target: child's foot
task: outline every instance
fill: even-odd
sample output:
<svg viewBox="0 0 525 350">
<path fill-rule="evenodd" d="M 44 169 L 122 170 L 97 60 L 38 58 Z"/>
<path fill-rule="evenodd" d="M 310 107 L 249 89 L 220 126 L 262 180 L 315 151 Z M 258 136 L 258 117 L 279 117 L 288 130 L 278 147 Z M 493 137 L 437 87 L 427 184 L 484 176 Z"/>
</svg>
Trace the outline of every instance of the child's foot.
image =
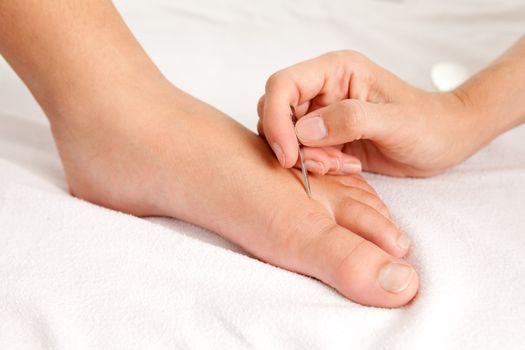
<svg viewBox="0 0 525 350">
<path fill-rule="evenodd" d="M 176 217 L 205 227 L 240 245 L 253 255 L 269 263 L 316 278 L 332 286 L 345 296 L 361 304 L 388 307 L 402 306 L 414 297 L 418 288 L 418 274 L 401 258 L 406 254 L 409 243 L 392 222 L 384 205 L 370 186 L 359 176 L 311 176 L 313 199 L 308 198 L 298 171 L 281 167 L 264 141 L 215 109 L 167 85 L 160 88 L 132 92 L 115 89 L 115 96 L 108 97 L 106 105 L 93 101 L 84 106 L 64 106 L 48 113 L 69 114 L 70 118 L 55 118 L 52 126 L 72 193 L 76 196 L 107 207 L 138 215 L 159 215 Z"/>
</svg>

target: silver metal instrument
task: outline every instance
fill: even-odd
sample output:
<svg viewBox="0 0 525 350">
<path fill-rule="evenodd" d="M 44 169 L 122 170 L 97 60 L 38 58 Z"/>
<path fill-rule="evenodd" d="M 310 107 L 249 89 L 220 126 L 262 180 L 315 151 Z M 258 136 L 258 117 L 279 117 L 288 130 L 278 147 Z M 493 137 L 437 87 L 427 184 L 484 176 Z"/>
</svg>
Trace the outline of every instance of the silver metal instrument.
<svg viewBox="0 0 525 350">
<path fill-rule="evenodd" d="M 299 155 L 300 164 L 303 181 L 305 189 L 309 197 L 311 198 L 311 189 L 308 177 L 308 172 L 304 165 L 304 159 L 302 149 L 303 148 L 298 138 L 297 139 L 298 143 Z M 297 121 L 297 119 L 295 115 L 295 110 L 293 106 L 290 106 L 291 110 L 291 117 L 294 124 L 294 126 Z"/>
</svg>

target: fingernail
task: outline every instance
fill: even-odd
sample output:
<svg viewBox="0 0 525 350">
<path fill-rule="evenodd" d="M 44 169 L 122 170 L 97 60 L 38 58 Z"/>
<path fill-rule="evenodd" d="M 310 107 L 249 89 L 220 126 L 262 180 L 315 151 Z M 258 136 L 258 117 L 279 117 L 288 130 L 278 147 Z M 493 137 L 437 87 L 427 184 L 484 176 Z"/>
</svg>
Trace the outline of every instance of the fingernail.
<svg viewBox="0 0 525 350">
<path fill-rule="evenodd" d="M 361 172 L 362 168 L 361 169 L 361 164 L 356 162 L 355 162 L 348 161 L 344 162 L 341 168 L 341 171 L 344 173 L 348 174 L 352 174 Z"/>
<path fill-rule="evenodd" d="M 380 282 L 382 288 L 389 292 L 395 293 L 399 293 L 407 288 L 412 278 L 413 270 L 411 266 L 405 264 L 395 263 L 391 263 L 385 267 L 382 272 Z"/>
<path fill-rule="evenodd" d="M 303 118 L 298 121 L 295 126 L 297 137 L 302 141 L 313 141 L 320 140 L 327 136 L 327 130 L 321 117 L 309 117 L 307 118 Z"/>
<path fill-rule="evenodd" d="M 313 173 L 319 174 L 322 175 L 326 172 L 325 171 L 323 164 L 319 162 L 310 160 L 306 160 L 305 162 L 304 160 L 304 165 L 307 170 Z"/>
<path fill-rule="evenodd" d="M 397 240 L 397 245 L 403 250 L 409 249 L 411 241 L 410 240 L 405 234 L 401 233 Z"/>
<path fill-rule="evenodd" d="M 274 143 L 271 147 L 277 158 L 280 164 L 283 166 L 285 165 L 285 157 L 283 152 L 282 149 L 278 143 Z"/>
</svg>

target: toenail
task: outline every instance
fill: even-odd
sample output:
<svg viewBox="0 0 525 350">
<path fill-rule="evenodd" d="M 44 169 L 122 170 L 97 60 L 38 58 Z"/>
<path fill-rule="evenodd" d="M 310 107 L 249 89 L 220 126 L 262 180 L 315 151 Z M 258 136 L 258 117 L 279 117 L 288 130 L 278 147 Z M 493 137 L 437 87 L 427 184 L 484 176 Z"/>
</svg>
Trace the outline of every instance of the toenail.
<svg viewBox="0 0 525 350">
<path fill-rule="evenodd" d="M 271 145 L 273 151 L 278 159 L 279 163 L 283 166 L 285 165 L 285 157 L 283 152 L 282 149 L 278 143 L 275 143 Z"/>
<path fill-rule="evenodd" d="M 351 162 L 348 161 L 344 162 L 341 168 L 341 171 L 346 174 L 352 174 L 361 172 L 361 164 L 356 162 Z"/>
<path fill-rule="evenodd" d="M 410 283 L 412 279 L 414 269 L 409 265 L 397 263 L 391 263 L 384 268 L 383 268 L 380 279 L 380 283 L 382 288 L 389 292 L 398 293 L 406 289 Z"/>
<path fill-rule="evenodd" d="M 324 122 L 322 118 L 318 116 L 314 117 L 310 117 L 301 119 L 296 123 L 296 133 L 298 138 L 302 141 L 315 141 L 323 139 L 327 134 L 327 130 L 325 126 Z"/>
<path fill-rule="evenodd" d="M 405 234 L 401 233 L 398 238 L 397 241 L 397 246 L 403 250 L 407 250 L 410 246 L 411 241 L 410 240 Z"/>
<path fill-rule="evenodd" d="M 321 174 L 321 175 L 325 173 L 323 164 L 319 162 L 311 160 L 306 160 L 304 163 L 305 168 L 312 173 Z"/>
</svg>

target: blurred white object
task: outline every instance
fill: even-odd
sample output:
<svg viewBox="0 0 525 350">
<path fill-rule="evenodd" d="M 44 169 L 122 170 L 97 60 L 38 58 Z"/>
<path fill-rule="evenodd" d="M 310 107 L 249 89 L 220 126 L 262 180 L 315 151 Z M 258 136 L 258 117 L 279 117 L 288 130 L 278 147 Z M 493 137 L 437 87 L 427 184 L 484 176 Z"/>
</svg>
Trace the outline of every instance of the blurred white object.
<svg viewBox="0 0 525 350">
<path fill-rule="evenodd" d="M 458 63 L 450 62 L 439 62 L 432 67 L 431 74 L 431 78 L 434 85 L 439 91 L 448 91 L 452 90 L 466 81 L 469 75 L 467 69 L 462 65 Z"/>
</svg>

